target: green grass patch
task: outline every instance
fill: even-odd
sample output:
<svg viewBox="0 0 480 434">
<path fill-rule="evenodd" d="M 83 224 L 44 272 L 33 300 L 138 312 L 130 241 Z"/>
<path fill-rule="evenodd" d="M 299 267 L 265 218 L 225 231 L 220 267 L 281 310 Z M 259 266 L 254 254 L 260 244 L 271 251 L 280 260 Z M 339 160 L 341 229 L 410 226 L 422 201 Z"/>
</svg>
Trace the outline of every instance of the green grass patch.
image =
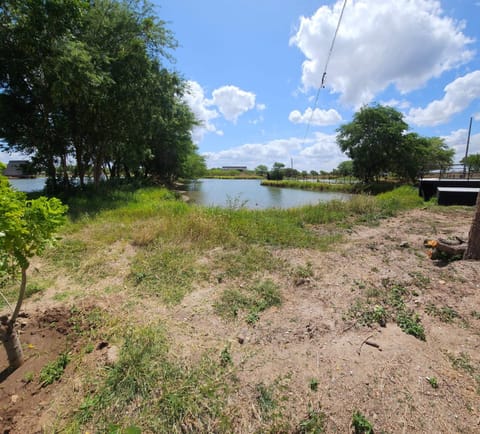
<svg viewBox="0 0 480 434">
<path fill-rule="evenodd" d="M 398 284 L 390 284 L 390 282 L 385 282 L 385 288 L 368 288 L 366 291 L 367 297 L 357 299 L 353 305 L 348 310 L 344 316 L 344 320 L 352 320 L 357 324 L 363 326 L 370 326 L 376 323 L 382 326 L 386 325 L 388 321 L 394 321 L 405 333 L 424 341 L 426 340 L 425 330 L 421 322 L 421 317 L 406 305 L 405 300 L 410 294 L 409 290 L 402 285 Z"/>
<path fill-rule="evenodd" d="M 202 270 L 200 266 L 196 265 L 197 255 L 190 250 L 180 247 L 154 247 L 152 250 L 139 252 L 134 259 L 131 267 L 130 280 L 139 293 L 147 293 L 158 297 L 164 302 L 170 304 L 175 304 L 180 302 L 187 293 L 191 292 L 195 280 L 208 275 L 206 270 Z"/>
<path fill-rule="evenodd" d="M 205 354 L 196 365 L 190 366 L 171 356 L 163 328 L 151 326 L 142 328 L 134 328 L 127 330 L 118 362 L 111 368 L 92 394 L 86 396 L 75 417 L 67 431 L 73 432 L 94 427 L 95 432 L 108 432 L 109 427 L 114 426 L 121 432 L 132 426 L 138 427 L 142 432 L 210 432 L 211 427 L 216 427 L 216 431 L 228 432 L 229 420 L 224 411 L 228 394 L 227 379 L 229 375 L 218 359 Z"/>
<path fill-rule="evenodd" d="M 273 281 L 269 280 L 265 280 L 245 288 L 236 289 L 228 289 L 224 291 L 214 305 L 216 313 L 225 318 L 235 318 L 243 311 L 246 320 L 250 325 L 259 320 L 259 314 L 270 307 L 281 305 L 282 301 L 279 289 Z"/>
<path fill-rule="evenodd" d="M 61 353 L 53 362 L 49 363 L 42 368 L 39 375 L 39 382 L 42 387 L 50 385 L 59 380 L 62 376 L 64 371 L 70 360 L 70 357 L 68 353 Z"/>
</svg>

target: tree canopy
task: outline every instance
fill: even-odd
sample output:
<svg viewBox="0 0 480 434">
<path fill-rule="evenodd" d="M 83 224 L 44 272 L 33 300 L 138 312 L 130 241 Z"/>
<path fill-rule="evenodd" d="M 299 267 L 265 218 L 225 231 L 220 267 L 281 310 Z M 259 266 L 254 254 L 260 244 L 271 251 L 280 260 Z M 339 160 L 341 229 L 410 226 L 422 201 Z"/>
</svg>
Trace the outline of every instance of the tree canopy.
<svg viewBox="0 0 480 434">
<path fill-rule="evenodd" d="M 443 140 L 437 137 L 422 137 L 415 133 L 408 133 L 408 125 L 403 119 L 403 115 L 394 108 L 380 105 L 362 107 L 354 116 L 352 122 L 342 125 L 337 131 L 337 142 L 340 148 L 352 161 L 354 175 L 366 182 L 372 181 L 387 173 L 392 173 L 404 179 L 414 180 L 421 173 L 429 169 L 441 166 L 445 167 L 452 164 L 454 150 L 447 147 Z"/>
<path fill-rule="evenodd" d="M 128 1 L 100 0 L 93 2 L 85 0 L 0 0 L 0 138 L 5 141 L 7 150 L 23 152 L 32 156 L 35 163 L 46 171 L 52 185 L 69 183 L 67 165 L 74 160 L 81 185 L 87 173 L 92 175 L 96 183 L 105 175 L 109 177 L 150 175 L 170 180 L 184 174 L 197 150 L 191 139 L 190 130 L 197 122 L 183 99 L 186 88 L 184 80 L 178 74 L 167 69 L 163 64 L 171 59 L 170 51 L 176 47 L 176 42 L 164 22 L 156 17 L 150 4 L 139 0 Z"/>
</svg>

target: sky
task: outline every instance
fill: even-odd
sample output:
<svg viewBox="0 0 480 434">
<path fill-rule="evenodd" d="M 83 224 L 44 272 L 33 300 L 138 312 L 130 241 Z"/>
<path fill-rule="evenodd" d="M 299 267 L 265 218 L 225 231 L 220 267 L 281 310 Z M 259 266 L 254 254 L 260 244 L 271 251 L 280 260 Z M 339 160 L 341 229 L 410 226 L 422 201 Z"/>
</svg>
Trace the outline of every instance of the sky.
<svg viewBox="0 0 480 434">
<path fill-rule="evenodd" d="M 300 0 L 154 0 L 156 12 L 173 33 L 180 46 L 172 53 L 176 61 L 167 67 L 177 70 L 189 85 L 185 99 L 201 124 L 192 131 L 193 138 L 209 167 L 246 166 L 251 170 L 260 165 L 271 167 L 275 161 L 300 170 L 330 171 L 349 158 L 340 151 L 336 142 L 336 131 L 341 125 L 352 121 L 354 113 L 366 104 L 390 105 L 403 113 L 410 130 L 425 136 L 439 136 L 456 151 L 455 163 L 465 155 L 470 118 L 473 116 L 470 153 L 480 153 L 480 0 L 347 0 L 334 45 L 330 51 L 344 1 Z M 0 153 L 0 160 L 5 161 L 10 157 Z M 326 66 L 324 88 L 320 87 Z"/>
</svg>

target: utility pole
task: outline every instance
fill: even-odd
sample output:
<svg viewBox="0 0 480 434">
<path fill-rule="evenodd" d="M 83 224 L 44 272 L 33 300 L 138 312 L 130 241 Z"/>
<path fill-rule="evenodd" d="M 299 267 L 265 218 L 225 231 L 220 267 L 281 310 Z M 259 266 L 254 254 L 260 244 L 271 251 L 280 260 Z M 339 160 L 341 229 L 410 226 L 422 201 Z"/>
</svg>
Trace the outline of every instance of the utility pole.
<svg viewBox="0 0 480 434">
<path fill-rule="evenodd" d="M 466 171 L 467 159 L 469 150 L 470 138 L 471 133 L 472 121 L 473 117 L 470 117 L 470 120 L 468 134 L 467 138 L 466 151 L 464 161 L 464 170 L 463 168 L 464 173 L 464 177 L 465 179 Z"/>
</svg>

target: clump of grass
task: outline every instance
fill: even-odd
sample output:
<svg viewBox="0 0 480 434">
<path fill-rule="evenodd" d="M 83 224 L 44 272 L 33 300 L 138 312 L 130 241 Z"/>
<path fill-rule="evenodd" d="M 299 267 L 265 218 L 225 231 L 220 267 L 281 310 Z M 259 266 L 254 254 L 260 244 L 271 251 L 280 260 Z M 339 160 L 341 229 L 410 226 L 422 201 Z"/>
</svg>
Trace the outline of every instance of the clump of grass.
<svg viewBox="0 0 480 434">
<path fill-rule="evenodd" d="M 300 434 L 320 434 L 325 432 L 325 421 L 326 417 L 325 413 L 318 409 L 310 408 L 307 415 L 299 424 L 298 430 L 296 431 Z"/>
<path fill-rule="evenodd" d="M 282 300 L 279 289 L 273 281 L 269 280 L 265 280 L 246 288 L 238 289 L 228 289 L 223 292 L 220 297 L 214 305 L 215 311 L 221 316 L 228 318 L 236 318 L 241 311 L 245 311 L 247 323 L 252 324 L 259 320 L 259 314 L 270 307 L 281 305 Z"/>
<path fill-rule="evenodd" d="M 430 315 L 437 317 L 441 321 L 447 323 L 452 323 L 456 319 L 461 316 L 450 306 L 446 306 L 438 307 L 432 303 L 428 303 L 425 308 L 425 312 Z"/>
<path fill-rule="evenodd" d="M 353 415 L 352 418 L 352 426 L 355 434 L 372 434 L 374 433 L 373 429 L 373 425 L 368 420 L 361 412 L 357 410 Z"/>
<path fill-rule="evenodd" d="M 421 340 L 426 340 L 425 332 L 419 316 L 412 309 L 408 308 L 405 302 L 405 298 L 410 292 L 402 285 L 385 282 L 386 287 L 382 290 L 377 288 L 376 290 L 368 289 L 366 300 L 362 299 L 357 299 L 355 303 L 351 306 L 344 316 L 345 320 L 354 320 L 357 324 L 365 326 L 370 326 L 376 323 L 384 327 L 389 320 L 395 321 L 400 328 L 406 333 L 411 335 Z"/>
<path fill-rule="evenodd" d="M 130 328 L 125 335 L 118 362 L 108 370 L 106 377 L 92 394 L 87 396 L 70 425 L 83 432 L 84 428 L 93 427 L 99 432 L 108 432 L 109 427 L 115 425 L 120 432 L 133 425 L 140 428 L 143 432 L 208 432 L 210 426 L 223 427 L 225 432 L 230 421 L 224 411 L 228 394 L 228 382 L 224 368 L 218 359 L 205 354 L 195 366 L 188 366 L 173 357 L 170 353 L 163 329 L 156 327 Z"/>
<path fill-rule="evenodd" d="M 64 371 L 70 360 L 70 355 L 67 353 L 61 353 L 57 358 L 57 359 L 49 363 L 42 368 L 39 375 L 39 382 L 42 387 L 44 387 L 54 383 L 54 382 L 59 380 L 62 376 Z"/>
<path fill-rule="evenodd" d="M 272 411 L 277 406 L 277 402 L 274 398 L 274 395 L 272 386 L 268 387 L 262 383 L 258 383 L 256 387 L 256 393 L 257 391 L 256 399 L 260 409 L 264 413 L 268 413 Z"/>
</svg>

